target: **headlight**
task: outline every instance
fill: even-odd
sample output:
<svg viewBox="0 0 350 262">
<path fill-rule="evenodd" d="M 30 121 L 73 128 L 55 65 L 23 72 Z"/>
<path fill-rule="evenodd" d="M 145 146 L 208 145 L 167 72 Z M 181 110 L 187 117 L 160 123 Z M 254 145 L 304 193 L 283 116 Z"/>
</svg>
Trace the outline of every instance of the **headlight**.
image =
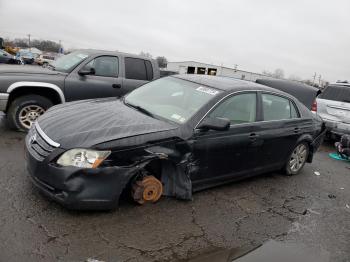
<svg viewBox="0 0 350 262">
<path fill-rule="evenodd" d="M 86 168 L 96 168 L 110 155 L 111 151 L 100 151 L 85 149 L 71 149 L 66 152 L 62 155 L 60 157 L 57 161 L 57 165 L 58 164 L 62 166 L 72 166 Z"/>
</svg>

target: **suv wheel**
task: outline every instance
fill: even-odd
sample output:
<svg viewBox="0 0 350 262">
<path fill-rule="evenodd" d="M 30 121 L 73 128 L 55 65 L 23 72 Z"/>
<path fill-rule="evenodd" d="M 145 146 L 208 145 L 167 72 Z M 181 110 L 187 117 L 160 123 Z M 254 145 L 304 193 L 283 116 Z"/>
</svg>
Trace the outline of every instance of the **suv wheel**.
<svg viewBox="0 0 350 262">
<path fill-rule="evenodd" d="M 22 131 L 28 131 L 37 118 L 45 112 L 49 107 L 53 106 L 53 103 L 48 99 L 44 97 L 37 95 L 28 95 L 26 96 L 22 96 L 14 100 L 11 104 L 7 113 L 7 117 L 10 127 Z"/>
<path fill-rule="evenodd" d="M 287 175 L 295 175 L 299 173 L 305 164 L 309 153 L 309 147 L 307 143 L 305 142 L 301 142 L 295 147 L 290 156 L 286 164 L 285 170 Z"/>
</svg>

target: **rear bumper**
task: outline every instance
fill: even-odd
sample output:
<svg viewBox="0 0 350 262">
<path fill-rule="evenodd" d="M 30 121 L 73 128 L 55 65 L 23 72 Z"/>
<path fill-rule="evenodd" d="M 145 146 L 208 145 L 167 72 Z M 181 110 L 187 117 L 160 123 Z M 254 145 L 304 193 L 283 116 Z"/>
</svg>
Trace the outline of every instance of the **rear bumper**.
<svg viewBox="0 0 350 262">
<path fill-rule="evenodd" d="M 346 123 L 338 122 L 325 119 L 322 120 L 325 122 L 328 131 L 333 134 L 340 135 L 346 134 L 350 134 L 350 124 Z"/>
<path fill-rule="evenodd" d="M 0 111 L 6 111 L 7 106 L 9 97 L 9 94 L 7 93 L 0 93 Z"/>
</svg>

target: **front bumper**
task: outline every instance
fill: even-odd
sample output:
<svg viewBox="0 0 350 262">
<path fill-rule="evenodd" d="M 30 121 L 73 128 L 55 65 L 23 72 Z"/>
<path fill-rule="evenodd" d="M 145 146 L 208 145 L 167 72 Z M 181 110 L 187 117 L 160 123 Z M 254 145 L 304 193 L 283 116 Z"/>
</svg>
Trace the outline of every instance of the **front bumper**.
<svg viewBox="0 0 350 262">
<path fill-rule="evenodd" d="M 110 167 L 106 167 L 94 169 L 90 169 L 71 167 L 60 167 L 51 161 L 64 151 L 59 148 L 41 162 L 34 158 L 28 149 L 28 139 L 27 137 L 25 154 L 26 162 L 26 168 L 33 183 L 42 193 L 57 202 L 70 209 L 87 210 L 99 210 L 112 209 L 117 207 L 121 193 L 136 171 L 132 168 Z"/>
<path fill-rule="evenodd" d="M 340 135 L 340 136 L 346 134 L 350 134 L 350 124 L 348 123 L 339 122 L 333 121 L 327 119 L 323 119 L 329 132 L 333 134 Z"/>
<path fill-rule="evenodd" d="M 7 93 L 0 93 L 0 111 L 4 111 L 5 112 L 7 107 L 9 96 L 9 94 Z"/>
</svg>

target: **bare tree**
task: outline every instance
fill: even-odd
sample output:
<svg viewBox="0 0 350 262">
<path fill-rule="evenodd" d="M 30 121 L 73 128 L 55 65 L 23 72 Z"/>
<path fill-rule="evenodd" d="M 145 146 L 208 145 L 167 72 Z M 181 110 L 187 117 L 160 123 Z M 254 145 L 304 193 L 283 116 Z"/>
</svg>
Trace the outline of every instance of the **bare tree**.
<svg viewBox="0 0 350 262">
<path fill-rule="evenodd" d="M 51 52 L 58 52 L 60 48 L 61 47 L 59 43 L 49 40 L 41 40 L 35 39 L 31 41 L 31 47 L 33 47 L 37 48 L 42 51 Z M 5 39 L 5 44 L 9 46 L 16 47 L 20 47 L 25 48 L 29 47 L 28 44 L 28 39 L 24 38 L 17 38 L 12 40 L 10 39 Z"/>
<path fill-rule="evenodd" d="M 272 75 L 274 77 L 280 79 L 284 78 L 284 70 L 280 68 L 277 68 Z"/>
<path fill-rule="evenodd" d="M 263 74 L 267 76 L 268 76 L 280 79 L 284 78 L 284 70 L 280 68 L 278 68 L 273 71 L 275 72 L 271 72 L 267 70 L 263 70 L 262 73 Z"/>
<path fill-rule="evenodd" d="M 267 76 L 268 76 L 272 77 L 272 73 L 271 72 L 267 70 L 263 70 L 262 73 L 263 74 Z"/>
<path fill-rule="evenodd" d="M 39 49 L 40 50 L 50 52 L 59 52 L 60 47 L 61 47 L 59 43 L 53 41 L 47 40 L 33 40 L 31 44 L 32 47 L 35 47 Z"/>
<path fill-rule="evenodd" d="M 302 81 L 302 78 L 296 75 L 291 74 L 288 78 L 289 80 L 294 81 Z"/>
<path fill-rule="evenodd" d="M 156 56 L 156 60 L 158 64 L 159 68 L 166 68 L 167 66 L 168 61 L 167 61 L 166 57 L 162 56 L 158 56 L 157 58 Z"/>
<path fill-rule="evenodd" d="M 150 53 L 142 51 L 141 50 L 140 55 L 145 57 L 152 58 L 153 57 Z"/>
</svg>

